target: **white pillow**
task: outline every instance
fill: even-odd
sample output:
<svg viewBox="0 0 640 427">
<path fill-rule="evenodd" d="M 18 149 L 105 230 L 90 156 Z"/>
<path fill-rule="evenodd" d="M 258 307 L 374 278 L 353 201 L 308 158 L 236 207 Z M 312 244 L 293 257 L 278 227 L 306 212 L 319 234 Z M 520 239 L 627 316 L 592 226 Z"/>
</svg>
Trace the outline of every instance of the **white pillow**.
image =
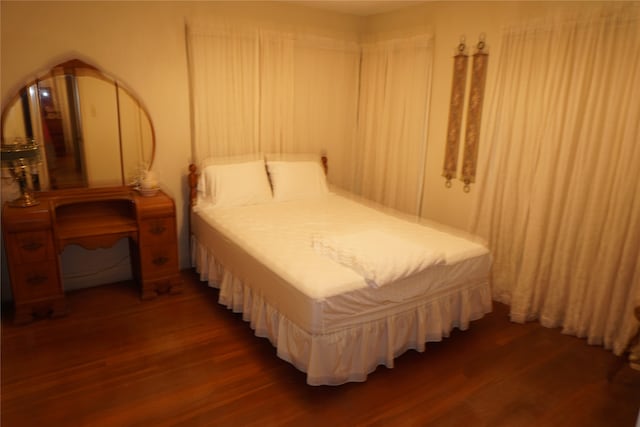
<svg viewBox="0 0 640 427">
<path fill-rule="evenodd" d="M 248 205 L 268 202 L 273 198 L 263 160 L 237 163 L 209 165 L 205 167 L 200 177 L 199 188 L 204 199 L 218 206 L 225 207 Z"/>
<path fill-rule="evenodd" d="M 315 161 L 267 161 L 267 165 L 273 193 L 274 200 L 280 201 L 304 199 L 308 199 L 326 195 L 329 191 L 326 182 L 326 177 L 323 169 L 319 162 Z"/>
<path fill-rule="evenodd" d="M 205 173 L 206 169 L 210 166 L 226 164 L 242 163 L 256 161 L 263 161 L 265 156 L 261 153 L 251 153 L 246 154 L 227 156 L 221 156 L 209 157 L 202 160 L 198 166 L 198 170 L 200 171 L 197 185 L 198 199 L 209 203 L 213 202 L 213 198 L 215 191 L 214 185 L 215 179 L 211 177 L 211 173 Z M 215 169 L 210 169 L 211 171 Z"/>
</svg>

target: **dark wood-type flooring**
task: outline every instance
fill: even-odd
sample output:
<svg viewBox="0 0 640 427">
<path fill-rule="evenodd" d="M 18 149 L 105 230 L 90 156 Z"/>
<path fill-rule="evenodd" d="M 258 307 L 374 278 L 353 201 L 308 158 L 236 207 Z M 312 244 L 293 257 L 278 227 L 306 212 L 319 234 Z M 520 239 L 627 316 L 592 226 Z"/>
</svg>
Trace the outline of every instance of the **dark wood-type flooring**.
<svg viewBox="0 0 640 427">
<path fill-rule="evenodd" d="M 336 387 L 312 387 L 305 384 L 305 375 L 277 357 L 271 344 L 265 339 L 255 337 L 247 322 L 217 303 L 218 292 L 200 283 L 193 271 L 184 271 L 184 294 L 162 296 L 152 301 L 141 301 L 134 283 L 128 282 L 75 291 L 68 294 L 69 316 L 58 319 L 43 319 L 26 326 L 15 327 L 10 320 L 10 310 L 4 310 L 2 322 L 1 427 L 40 426 L 291 426 L 555 426 L 634 426 L 640 409 L 640 374 L 604 348 L 587 345 L 585 341 L 533 323 L 523 325 L 509 322 L 506 306 L 495 304 L 493 313 L 471 324 L 469 331 L 457 331 L 440 343 L 428 343 L 426 353 L 409 351 L 397 359 L 393 370 L 381 366 L 363 383 L 352 383 Z"/>
</svg>

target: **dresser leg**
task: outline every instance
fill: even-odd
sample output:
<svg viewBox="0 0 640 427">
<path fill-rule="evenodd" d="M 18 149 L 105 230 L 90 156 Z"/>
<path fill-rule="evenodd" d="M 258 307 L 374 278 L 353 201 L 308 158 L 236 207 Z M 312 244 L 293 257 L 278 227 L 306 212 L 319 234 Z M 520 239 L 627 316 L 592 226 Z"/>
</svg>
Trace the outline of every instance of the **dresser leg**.
<svg viewBox="0 0 640 427">
<path fill-rule="evenodd" d="M 158 295 L 155 289 L 156 288 L 143 288 L 141 298 L 143 300 L 148 300 L 155 299 Z"/>
<path fill-rule="evenodd" d="M 17 325 L 22 325 L 30 323 L 34 320 L 32 307 L 28 306 L 16 306 L 14 314 L 14 323 Z"/>
<path fill-rule="evenodd" d="M 56 318 L 66 316 L 67 314 L 67 310 L 66 303 L 64 298 L 60 298 L 52 302 L 51 315 L 52 318 Z"/>
<path fill-rule="evenodd" d="M 172 294 L 178 294 L 182 293 L 182 281 L 179 277 L 170 281 L 170 286 L 169 293 Z"/>
<path fill-rule="evenodd" d="M 178 294 L 182 292 L 182 281 L 179 276 L 177 277 L 151 281 L 146 283 L 142 285 L 142 295 L 140 299 L 147 300 L 153 299 L 159 295 L 164 294 Z"/>
<path fill-rule="evenodd" d="M 14 323 L 20 325 L 31 323 L 36 318 L 42 318 L 47 317 L 56 318 L 64 316 L 67 314 L 66 303 L 64 297 L 58 298 L 26 304 L 20 304 L 15 306 Z"/>
</svg>

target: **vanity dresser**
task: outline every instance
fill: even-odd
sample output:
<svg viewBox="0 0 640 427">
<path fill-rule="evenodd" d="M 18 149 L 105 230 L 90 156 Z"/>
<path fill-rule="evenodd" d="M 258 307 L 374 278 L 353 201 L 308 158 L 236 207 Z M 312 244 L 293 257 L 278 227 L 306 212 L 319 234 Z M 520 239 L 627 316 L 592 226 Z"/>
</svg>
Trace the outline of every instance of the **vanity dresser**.
<svg viewBox="0 0 640 427">
<path fill-rule="evenodd" d="M 14 300 L 16 323 L 29 323 L 34 315 L 49 314 L 54 317 L 66 314 L 65 300 L 60 268 L 59 255 L 67 245 L 76 244 L 86 249 L 109 248 L 122 238 L 128 238 L 133 274 L 140 287 L 142 299 L 152 299 L 159 293 L 175 293 L 181 290 L 179 271 L 174 200 L 161 191 L 150 197 L 144 197 L 131 187 L 117 187 L 100 189 L 77 189 L 53 192 L 40 195 L 38 205 L 27 207 L 14 207 L 8 202 L 4 204 L 2 215 L 3 235 Z"/>
<path fill-rule="evenodd" d="M 60 256 L 67 245 L 77 245 L 90 250 L 110 247 L 122 239 L 128 239 L 132 274 L 139 285 L 142 299 L 151 299 L 159 293 L 174 293 L 180 291 L 175 204 L 170 196 L 161 191 L 143 195 L 132 185 L 151 169 L 155 152 L 155 135 L 151 119 L 147 111 L 131 90 L 93 65 L 72 58 L 55 66 L 34 80 L 28 80 L 2 111 L 2 135 L 3 167 L 9 162 L 10 176 L 3 168 L 2 181 L 29 176 L 21 181 L 22 203 L 5 202 L 2 208 L 2 234 L 15 308 L 15 323 L 27 323 L 36 315 L 60 316 L 66 313 Z M 31 161 L 28 175 L 17 172 L 26 169 L 26 160 Z"/>
</svg>

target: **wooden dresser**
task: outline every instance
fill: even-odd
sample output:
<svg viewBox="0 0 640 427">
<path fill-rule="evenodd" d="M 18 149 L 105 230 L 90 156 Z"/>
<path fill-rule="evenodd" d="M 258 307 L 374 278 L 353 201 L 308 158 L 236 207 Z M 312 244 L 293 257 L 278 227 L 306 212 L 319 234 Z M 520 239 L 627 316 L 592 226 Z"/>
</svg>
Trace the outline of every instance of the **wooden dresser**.
<svg viewBox="0 0 640 427">
<path fill-rule="evenodd" d="M 150 197 L 144 197 L 130 187 L 114 187 L 114 188 L 66 190 L 40 194 L 38 198 L 41 204 L 27 208 L 13 207 L 5 202 L 2 214 L 2 227 L 15 307 L 15 323 L 29 323 L 35 314 L 58 316 L 66 314 L 64 291 L 61 279 L 59 255 L 68 244 L 76 244 L 88 249 L 112 247 L 121 238 L 129 238 L 133 274 L 140 286 L 142 299 L 152 299 L 159 293 L 175 293 L 181 291 L 177 244 L 177 235 L 174 200 L 162 192 Z"/>
</svg>

